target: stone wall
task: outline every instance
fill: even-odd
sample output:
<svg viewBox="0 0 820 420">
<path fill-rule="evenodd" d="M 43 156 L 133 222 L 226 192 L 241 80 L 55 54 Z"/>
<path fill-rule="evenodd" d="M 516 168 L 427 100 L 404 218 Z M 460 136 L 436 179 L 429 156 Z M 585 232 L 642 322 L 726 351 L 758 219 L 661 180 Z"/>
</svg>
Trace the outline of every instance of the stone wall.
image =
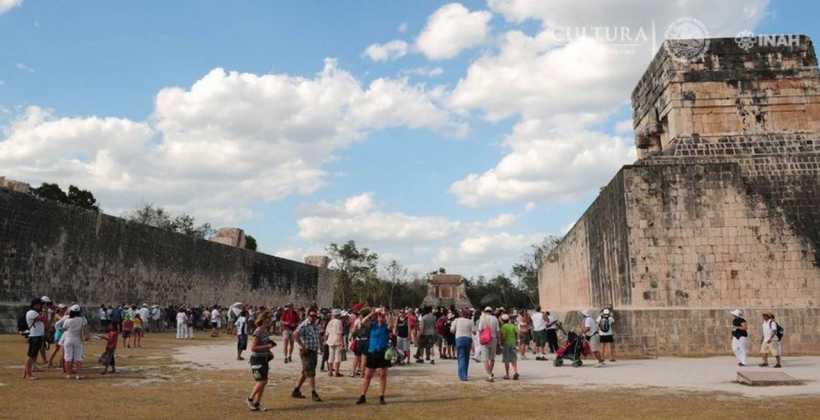
<svg viewBox="0 0 820 420">
<path fill-rule="evenodd" d="M 794 45 L 741 50 L 733 39 L 712 39 L 705 57 L 688 62 L 671 59 L 663 47 L 632 94 L 638 161 L 620 171 L 551 254 L 544 259 L 539 275 L 540 304 L 551 310 L 566 311 L 613 305 L 623 322 L 620 346 L 635 352 L 706 354 L 728 352 L 729 308 L 747 308 L 756 327 L 761 310 L 771 310 L 792 334 L 785 346 L 795 352 L 820 352 L 820 190 L 820 74 L 811 39 L 798 36 Z"/>
<path fill-rule="evenodd" d="M 11 305 L 26 302 L 35 296 L 47 295 L 59 302 L 95 305 L 106 303 L 199 304 L 229 304 L 240 301 L 252 304 L 279 305 L 287 303 L 331 305 L 333 293 L 333 273 L 328 270 L 276 257 L 169 232 L 106 215 L 20 193 L 0 189 L 0 303 Z"/>
</svg>

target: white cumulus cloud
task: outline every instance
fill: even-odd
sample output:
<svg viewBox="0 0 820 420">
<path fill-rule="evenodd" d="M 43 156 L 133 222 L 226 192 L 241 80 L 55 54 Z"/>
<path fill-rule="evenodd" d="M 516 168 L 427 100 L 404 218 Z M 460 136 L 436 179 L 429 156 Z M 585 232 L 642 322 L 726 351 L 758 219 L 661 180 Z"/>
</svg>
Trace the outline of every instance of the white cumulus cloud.
<svg viewBox="0 0 820 420">
<path fill-rule="evenodd" d="M 408 46 L 407 42 L 400 40 L 393 40 L 383 44 L 374 43 L 368 46 L 363 53 L 372 60 L 377 62 L 382 61 L 386 61 L 396 59 L 405 56 L 408 51 Z"/>
<path fill-rule="evenodd" d="M 467 128 L 439 104 L 446 93 L 439 91 L 429 91 L 403 80 L 377 79 L 366 86 L 328 59 L 322 71 L 310 78 L 278 74 L 259 75 L 214 69 L 188 88 L 176 87 L 163 88 L 157 95 L 154 112 L 146 122 L 110 117 L 60 117 L 55 112 L 36 107 L 28 108 L 3 130 L 0 139 L 0 173 L 33 183 L 46 182 L 72 183 L 90 189 L 100 198 L 105 210 L 114 213 L 131 208 L 141 201 L 153 202 L 171 210 L 186 211 L 216 224 L 235 223 L 249 217 L 251 203 L 280 199 L 294 193 L 311 193 L 323 185 L 327 176 L 322 168 L 339 150 L 364 139 L 373 130 L 392 127 L 428 128 L 461 135 Z"/>
<path fill-rule="evenodd" d="M 487 40 L 489 32 L 489 23 L 493 14 L 486 11 L 471 11 L 459 3 L 450 3 L 436 10 L 428 19 L 426 25 L 416 40 L 416 48 L 429 59 L 436 60 L 453 58 L 466 49 L 476 47 Z"/>
<path fill-rule="evenodd" d="M 0 15 L 1 15 L 13 9 L 13 8 L 21 6 L 23 2 L 23 0 L 0 0 Z"/>
</svg>

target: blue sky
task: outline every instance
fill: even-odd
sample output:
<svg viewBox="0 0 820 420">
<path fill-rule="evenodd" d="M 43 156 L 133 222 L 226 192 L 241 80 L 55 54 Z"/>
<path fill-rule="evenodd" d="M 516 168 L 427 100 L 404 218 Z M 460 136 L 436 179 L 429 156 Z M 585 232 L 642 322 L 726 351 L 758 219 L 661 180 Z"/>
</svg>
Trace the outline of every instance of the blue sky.
<svg viewBox="0 0 820 420">
<path fill-rule="evenodd" d="M 45 181 L 75 184 L 95 191 L 106 211 L 118 215 L 147 201 L 220 225 L 239 225 L 258 238 L 264 251 L 297 259 L 349 238 L 421 272 L 441 266 L 470 275 L 505 273 L 531 243 L 548 234 L 560 234 L 578 217 L 619 166 L 633 159 L 628 96 L 654 51 L 647 43 L 626 54 L 612 54 L 619 47 L 600 40 L 575 39 L 561 43 L 543 39 L 548 27 L 666 27 L 682 16 L 701 20 L 713 35 L 731 35 L 747 29 L 758 33 L 805 33 L 817 39 L 817 3 L 806 1 L 728 1 L 717 7 L 707 1 L 667 2 L 632 0 L 622 2 L 490 0 L 455 3 L 424 1 L 301 1 L 297 2 L 151 1 L 141 2 L 0 0 L 0 174 L 35 184 Z M 383 50 L 383 56 L 367 55 L 368 46 Z M 384 52 L 389 41 L 396 49 Z"/>
</svg>

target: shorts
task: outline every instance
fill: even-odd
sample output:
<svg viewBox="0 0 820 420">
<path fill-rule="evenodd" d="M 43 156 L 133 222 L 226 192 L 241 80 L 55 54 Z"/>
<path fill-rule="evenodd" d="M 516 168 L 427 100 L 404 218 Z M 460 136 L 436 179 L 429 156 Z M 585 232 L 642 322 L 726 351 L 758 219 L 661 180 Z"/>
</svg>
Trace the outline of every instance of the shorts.
<svg viewBox="0 0 820 420">
<path fill-rule="evenodd" d="M 294 332 L 294 329 L 290 327 L 284 327 L 282 331 L 282 335 L 283 339 L 288 339 L 288 340 L 292 339 L 292 336 Z"/>
<path fill-rule="evenodd" d="M 502 348 L 502 363 L 512 363 L 517 362 L 517 358 L 516 347 L 513 345 L 504 345 Z"/>
<path fill-rule="evenodd" d="M 410 349 L 410 342 L 409 338 L 398 337 L 397 340 L 397 348 L 406 354 L 407 353 L 409 353 Z"/>
<path fill-rule="evenodd" d="M 436 340 L 436 336 L 432 335 L 421 335 L 419 339 L 419 347 L 423 349 L 431 349 L 434 345 Z"/>
<path fill-rule="evenodd" d="M 482 345 L 481 350 L 481 361 L 495 361 L 497 346 L 497 339 L 493 339 L 491 342 L 485 345 Z"/>
<path fill-rule="evenodd" d="M 106 351 L 102 353 L 99 359 L 99 363 L 103 365 L 104 366 L 109 366 L 114 367 L 115 365 L 115 352 L 106 350 Z"/>
<path fill-rule="evenodd" d="M 318 361 L 318 355 L 316 351 L 312 350 L 305 350 L 304 352 L 300 352 L 300 357 L 302 365 L 302 372 L 306 378 L 311 378 L 315 377 L 317 363 Z"/>
<path fill-rule="evenodd" d="M 268 382 L 269 362 L 269 357 L 266 355 L 251 355 L 249 363 L 250 361 L 251 372 L 253 377 L 255 381 L 261 381 Z"/>
<path fill-rule="evenodd" d="M 69 362 L 81 362 L 83 358 L 83 343 L 69 342 L 63 344 L 64 361 Z"/>
<path fill-rule="evenodd" d="M 240 351 L 245 351 L 247 348 L 247 342 L 248 336 L 244 334 L 242 334 L 237 336 L 237 350 Z"/>
<path fill-rule="evenodd" d="M 328 352 L 327 360 L 331 363 L 341 362 L 342 356 L 342 345 L 331 345 L 326 347 Z"/>
<path fill-rule="evenodd" d="M 44 344 L 44 336 L 37 336 L 35 337 L 28 337 L 28 343 L 27 356 L 30 358 L 36 358 Z"/>
<path fill-rule="evenodd" d="M 546 330 L 543 330 L 539 331 L 533 331 L 533 335 L 536 347 L 544 347 L 547 342 L 547 335 Z"/>
<path fill-rule="evenodd" d="M 446 344 L 449 346 L 455 346 L 455 336 L 451 334 L 449 334 L 445 336 L 445 338 Z"/>
<path fill-rule="evenodd" d="M 612 334 L 608 335 L 600 335 L 600 342 L 603 343 L 614 343 L 614 335 L 610 335 Z"/>
<path fill-rule="evenodd" d="M 523 332 L 519 333 L 519 339 L 520 343 L 526 346 L 527 345 L 532 341 L 532 336 L 530 331 L 525 331 L 527 332 Z"/>
<path fill-rule="evenodd" d="M 369 340 L 367 339 L 360 338 L 356 338 L 356 345 L 354 351 L 354 355 L 357 356 L 362 356 L 367 354 L 366 350 L 369 344 Z"/>
<path fill-rule="evenodd" d="M 212 329 L 217 329 L 219 327 L 219 323 L 217 322 L 211 322 L 211 325 Z"/>
<path fill-rule="evenodd" d="M 135 327 L 133 331 L 134 333 L 138 335 L 142 334 L 143 330 L 143 328 L 139 327 Z"/>
<path fill-rule="evenodd" d="M 124 338 L 129 338 L 131 334 L 131 331 L 122 331 L 121 336 Z"/>
<path fill-rule="evenodd" d="M 587 337 L 590 346 L 590 350 L 593 352 L 597 352 L 601 350 L 600 349 L 601 337 L 597 334 L 594 335 L 590 337 Z"/>
<path fill-rule="evenodd" d="M 760 352 L 763 354 L 768 354 L 772 356 L 776 357 L 781 355 L 780 343 L 777 338 L 773 338 L 770 343 L 764 342 L 762 343 Z"/>
<path fill-rule="evenodd" d="M 385 369 L 390 367 L 390 361 L 386 360 L 385 355 L 387 349 L 367 354 L 366 368 L 371 369 Z"/>
</svg>

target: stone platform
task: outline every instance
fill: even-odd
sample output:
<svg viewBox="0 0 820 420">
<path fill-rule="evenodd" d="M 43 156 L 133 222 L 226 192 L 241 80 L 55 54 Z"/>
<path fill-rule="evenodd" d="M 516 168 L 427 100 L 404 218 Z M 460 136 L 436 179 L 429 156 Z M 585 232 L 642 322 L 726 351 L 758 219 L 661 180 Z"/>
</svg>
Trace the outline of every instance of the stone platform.
<svg viewBox="0 0 820 420">
<path fill-rule="evenodd" d="M 752 371 L 737 371 L 737 382 L 741 384 L 752 386 L 767 386 L 790 385 L 802 385 L 803 381 L 795 378 L 781 371 Z"/>
</svg>

